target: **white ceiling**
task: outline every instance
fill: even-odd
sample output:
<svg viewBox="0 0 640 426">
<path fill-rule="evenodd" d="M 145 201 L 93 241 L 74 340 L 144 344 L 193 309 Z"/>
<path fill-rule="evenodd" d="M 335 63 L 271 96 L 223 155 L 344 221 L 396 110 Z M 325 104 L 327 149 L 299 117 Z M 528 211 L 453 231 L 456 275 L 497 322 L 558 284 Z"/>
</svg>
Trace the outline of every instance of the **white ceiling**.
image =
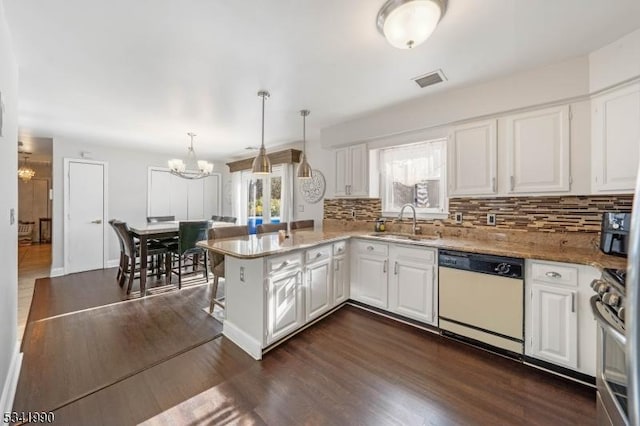
<svg viewBox="0 0 640 426">
<path fill-rule="evenodd" d="M 224 0 L 135 0 L 3 0 L 20 68 L 20 124 L 23 133 L 46 137 L 74 137 L 97 143 L 111 143 L 169 152 L 183 152 L 188 142 L 186 131 L 197 132 L 196 149 L 200 154 L 222 159 L 243 152 L 244 146 L 260 144 L 260 88 L 273 94 L 266 107 L 266 147 L 292 142 L 301 138 L 300 108 L 312 110 L 307 122 L 310 132 L 404 100 L 588 53 L 640 27 L 640 0 L 449 0 L 447 12 L 431 39 L 411 51 L 392 48 L 376 30 L 375 17 L 384 0 Z M 409 79 L 439 68 L 443 69 L 449 81 L 434 88 L 420 89 Z"/>
</svg>

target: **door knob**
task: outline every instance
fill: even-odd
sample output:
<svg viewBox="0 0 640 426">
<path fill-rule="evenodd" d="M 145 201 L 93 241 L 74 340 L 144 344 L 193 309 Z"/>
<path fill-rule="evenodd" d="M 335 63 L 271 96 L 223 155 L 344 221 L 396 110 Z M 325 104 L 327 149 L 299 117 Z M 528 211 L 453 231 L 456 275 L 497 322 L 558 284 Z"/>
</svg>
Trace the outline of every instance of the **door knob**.
<svg viewBox="0 0 640 426">
<path fill-rule="evenodd" d="M 100 219 L 95 220 L 91 221 L 92 224 L 101 224 L 102 222 L 102 220 Z"/>
</svg>

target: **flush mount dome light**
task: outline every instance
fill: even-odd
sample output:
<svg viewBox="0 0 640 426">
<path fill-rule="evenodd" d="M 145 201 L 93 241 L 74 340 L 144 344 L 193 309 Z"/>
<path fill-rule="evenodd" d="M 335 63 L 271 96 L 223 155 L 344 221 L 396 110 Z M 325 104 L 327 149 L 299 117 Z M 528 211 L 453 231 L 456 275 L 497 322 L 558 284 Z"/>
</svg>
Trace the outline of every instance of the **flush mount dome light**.
<svg viewBox="0 0 640 426">
<path fill-rule="evenodd" d="M 379 11 L 377 18 L 377 26 L 379 30 L 386 38 L 391 45 L 397 48 L 404 49 L 410 49 L 424 42 L 432 34 L 441 18 L 444 14 L 446 7 L 446 0 L 388 0 Z"/>
</svg>

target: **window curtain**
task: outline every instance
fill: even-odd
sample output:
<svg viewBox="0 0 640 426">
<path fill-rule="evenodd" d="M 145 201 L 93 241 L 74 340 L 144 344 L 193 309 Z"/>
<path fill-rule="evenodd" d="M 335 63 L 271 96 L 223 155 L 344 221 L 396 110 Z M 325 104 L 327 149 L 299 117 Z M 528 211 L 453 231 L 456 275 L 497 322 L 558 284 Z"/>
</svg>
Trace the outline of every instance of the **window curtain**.
<svg viewBox="0 0 640 426">
<path fill-rule="evenodd" d="M 287 164 L 283 166 L 281 205 L 281 222 L 285 222 L 289 223 L 293 218 L 293 179 L 294 173 L 293 164 Z"/>
<path fill-rule="evenodd" d="M 240 171 L 231 173 L 232 177 L 232 216 L 238 218 L 237 224 L 247 224 L 246 209 L 242 209 L 243 201 L 242 174 L 243 172 Z"/>
</svg>

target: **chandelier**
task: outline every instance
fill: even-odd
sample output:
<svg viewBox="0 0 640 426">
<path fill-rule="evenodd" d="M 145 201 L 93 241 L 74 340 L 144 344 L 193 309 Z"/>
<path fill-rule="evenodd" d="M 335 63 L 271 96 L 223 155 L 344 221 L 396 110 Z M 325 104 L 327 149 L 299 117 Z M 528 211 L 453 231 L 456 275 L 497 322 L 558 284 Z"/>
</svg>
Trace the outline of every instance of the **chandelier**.
<svg viewBox="0 0 640 426">
<path fill-rule="evenodd" d="M 19 178 L 26 182 L 30 181 L 35 175 L 36 173 L 33 169 L 28 166 L 27 165 L 28 156 L 24 156 L 24 164 L 18 169 L 17 173 Z"/>
<path fill-rule="evenodd" d="M 193 145 L 193 138 L 197 135 L 191 132 L 190 132 L 186 134 L 190 137 L 190 144 L 187 155 L 186 161 L 179 159 L 172 159 L 167 162 L 171 173 L 182 178 L 189 179 L 200 179 L 208 176 L 212 173 L 214 166 L 212 163 L 202 160 L 197 160 Z"/>
<path fill-rule="evenodd" d="M 446 0 L 388 0 L 379 11 L 377 18 L 377 25 L 378 29 L 386 38 L 391 45 L 397 48 L 404 49 L 410 49 L 424 42 L 431 36 L 444 13 L 446 8 Z"/>
</svg>

